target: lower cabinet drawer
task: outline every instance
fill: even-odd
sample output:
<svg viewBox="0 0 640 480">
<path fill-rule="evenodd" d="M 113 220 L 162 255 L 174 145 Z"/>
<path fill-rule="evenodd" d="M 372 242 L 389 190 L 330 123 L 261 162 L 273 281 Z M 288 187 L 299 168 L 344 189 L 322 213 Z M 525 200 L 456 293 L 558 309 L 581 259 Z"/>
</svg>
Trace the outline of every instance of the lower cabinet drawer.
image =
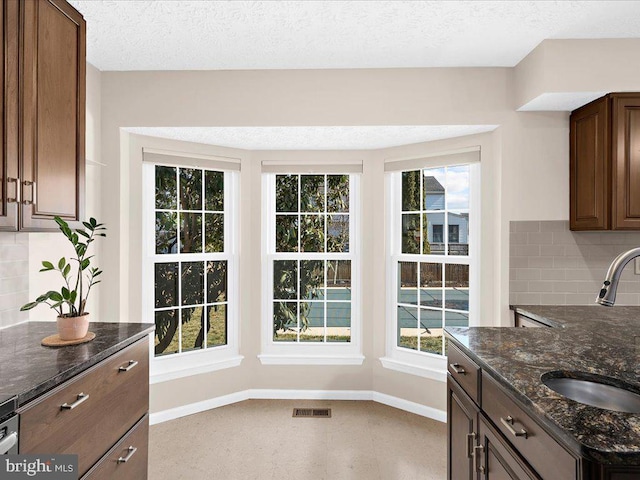
<svg viewBox="0 0 640 480">
<path fill-rule="evenodd" d="M 466 393 L 477 403 L 482 403 L 479 397 L 480 385 L 480 367 L 465 354 L 450 342 L 448 346 L 448 372 L 461 386 Z"/>
<path fill-rule="evenodd" d="M 81 479 L 83 480 L 139 480 L 147 478 L 148 452 L 148 428 L 149 426 L 148 415 L 146 415 Z"/>
<path fill-rule="evenodd" d="M 558 480 L 575 479 L 577 474 L 577 460 L 567 451 L 508 396 L 493 379 L 483 372 L 482 377 L 482 400 L 483 410 L 495 426 L 536 471 L 544 480 Z"/>
<path fill-rule="evenodd" d="M 24 454 L 40 453 L 47 454 L 78 454 L 78 474 L 83 475 L 148 411 L 149 384 L 148 379 L 149 358 L 148 353 L 148 340 L 144 338 L 110 357 L 20 409 L 19 453 Z"/>
</svg>

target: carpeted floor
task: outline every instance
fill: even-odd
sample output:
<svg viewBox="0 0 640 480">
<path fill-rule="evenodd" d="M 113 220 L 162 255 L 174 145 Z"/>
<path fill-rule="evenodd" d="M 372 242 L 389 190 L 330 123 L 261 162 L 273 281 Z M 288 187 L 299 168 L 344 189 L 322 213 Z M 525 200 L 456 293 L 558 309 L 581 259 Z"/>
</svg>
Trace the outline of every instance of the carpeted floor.
<svg viewBox="0 0 640 480">
<path fill-rule="evenodd" d="M 446 478 L 446 425 L 442 423 L 373 402 L 361 401 L 330 401 L 250 400 L 152 426 L 150 430 L 149 480 L 246 480 L 255 479 L 336 480 L 340 479 L 359 480 L 442 480 Z M 293 407 L 332 408 L 332 418 L 292 418 Z"/>
</svg>

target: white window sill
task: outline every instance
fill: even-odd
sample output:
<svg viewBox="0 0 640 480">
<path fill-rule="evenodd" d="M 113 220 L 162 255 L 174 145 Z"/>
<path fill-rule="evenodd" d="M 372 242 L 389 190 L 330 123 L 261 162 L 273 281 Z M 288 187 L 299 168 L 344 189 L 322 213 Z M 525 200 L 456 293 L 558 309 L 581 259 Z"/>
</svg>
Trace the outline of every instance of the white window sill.
<svg viewBox="0 0 640 480">
<path fill-rule="evenodd" d="M 357 354 L 325 355 L 303 355 L 263 354 L 257 356 L 263 365 L 362 365 L 365 358 L 363 355 Z"/>
<path fill-rule="evenodd" d="M 205 360 L 192 358 L 178 357 L 172 358 L 168 357 L 152 358 L 150 376 L 150 384 L 154 384 L 190 376 L 239 366 L 244 358 L 242 355 L 234 355 L 222 358 Z"/>
<path fill-rule="evenodd" d="M 444 365 L 441 369 L 437 366 L 432 366 L 418 365 L 414 363 L 410 363 L 388 357 L 381 357 L 380 360 L 384 368 L 404 373 L 431 379 L 437 381 L 446 382 L 447 375 L 446 366 L 446 358 L 444 358 Z"/>
</svg>

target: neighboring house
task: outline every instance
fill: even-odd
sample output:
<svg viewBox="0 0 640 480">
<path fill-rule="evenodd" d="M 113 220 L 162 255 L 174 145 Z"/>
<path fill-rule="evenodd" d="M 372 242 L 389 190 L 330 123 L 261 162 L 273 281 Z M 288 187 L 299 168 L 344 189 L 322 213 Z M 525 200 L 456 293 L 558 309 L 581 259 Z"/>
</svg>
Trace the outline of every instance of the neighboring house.
<svg viewBox="0 0 640 480">
<path fill-rule="evenodd" d="M 445 210 L 445 189 L 439 181 L 433 176 L 425 176 L 423 180 L 425 199 L 425 204 L 426 210 Z"/>
<path fill-rule="evenodd" d="M 448 212 L 448 242 L 450 245 L 450 249 L 456 249 L 459 254 L 468 254 L 468 231 L 469 217 L 468 213 L 458 213 Z M 425 192 L 425 206 L 427 210 L 445 210 L 445 189 L 439 181 L 433 176 L 425 176 L 423 180 Z M 444 213 L 427 213 L 428 223 L 428 238 L 431 239 L 431 253 L 437 253 L 443 252 L 445 239 L 444 232 Z"/>
</svg>

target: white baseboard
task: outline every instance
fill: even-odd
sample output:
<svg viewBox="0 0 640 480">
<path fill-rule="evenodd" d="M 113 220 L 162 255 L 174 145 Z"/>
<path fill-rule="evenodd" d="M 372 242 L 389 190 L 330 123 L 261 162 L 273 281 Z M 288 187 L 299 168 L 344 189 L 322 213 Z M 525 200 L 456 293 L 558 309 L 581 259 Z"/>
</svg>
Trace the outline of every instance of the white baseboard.
<svg viewBox="0 0 640 480">
<path fill-rule="evenodd" d="M 389 395 L 373 391 L 373 401 L 406 411 L 412 413 L 446 423 L 447 419 L 447 411 L 437 409 L 427 406 Z"/>
<path fill-rule="evenodd" d="M 246 400 L 249 398 L 246 394 L 250 391 L 247 390 L 231 394 L 177 407 L 150 414 L 149 419 L 150 425 L 161 423 L 182 417 L 239 402 Z"/>
<path fill-rule="evenodd" d="M 284 399 L 319 400 L 372 400 L 373 396 L 371 391 L 357 390 L 298 390 L 276 389 L 252 389 L 247 391 L 249 392 L 249 398 L 254 399 Z"/>
<path fill-rule="evenodd" d="M 382 393 L 368 390 L 308 390 L 266 389 L 251 389 L 242 391 L 150 414 L 150 425 L 161 423 L 189 415 L 250 399 L 289 399 L 312 400 L 342 400 L 373 401 L 442 422 L 446 422 L 446 411 L 441 410 Z"/>
</svg>

